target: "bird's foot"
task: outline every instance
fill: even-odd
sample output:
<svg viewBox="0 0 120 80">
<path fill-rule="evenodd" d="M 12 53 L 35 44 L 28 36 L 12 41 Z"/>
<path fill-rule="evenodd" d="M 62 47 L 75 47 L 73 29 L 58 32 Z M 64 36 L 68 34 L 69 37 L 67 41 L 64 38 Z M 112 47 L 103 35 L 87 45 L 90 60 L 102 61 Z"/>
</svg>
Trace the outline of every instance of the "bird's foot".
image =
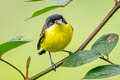
<svg viewBox="0 0 120 80">
<path fill-rule="evenodd" d="M 73 52 L 65 50 L 61 50 L 70 54 L 69 55 L 69 56 L 73 54 Z"/>
<path fill-rule="evenodd" d="M 73 52 L 69 51 L 68 54 L 69 52 L 69 56 L 73 54 Z"/>
<path fill-rule="evenodd" d="M 51 62 L 51 65 L 54 71 L 56 71 L 56 64 L 53 62 Z"/>
</svg>

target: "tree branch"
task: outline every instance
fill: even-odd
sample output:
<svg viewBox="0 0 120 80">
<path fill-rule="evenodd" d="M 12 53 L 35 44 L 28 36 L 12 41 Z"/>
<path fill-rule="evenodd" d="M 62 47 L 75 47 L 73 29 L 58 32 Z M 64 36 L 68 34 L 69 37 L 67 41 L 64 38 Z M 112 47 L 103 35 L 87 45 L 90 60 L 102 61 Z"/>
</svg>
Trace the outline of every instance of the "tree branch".
<svg viewBox="0 0 120 80">
<path fill-rule="evenodd" d="M 101 29 L 112 16 L 119 8 L 118 4 L 117 6 L 116 4 L 108 14 L 101 22 L 97 27 L 89 36 L 83 43 L 80 47 L 76 52 L 84 49 L 86 46 L 93 38 Z"/>
<path fill-rule="evenodd" d="M 5 60 L 1 58 L 0 59 L 1 61 L 7 64 L 13 68 L 21 74 L 24 79 L 25 79 L 25 77 L 23 73 L 20 71 L 22 70 L 20 70 L 16 67 L 10 63 Z"/>
<path fill-rule="evenodd" d="M 119 2 L 117 1 L 119 0 L 115 0 L 115 3 Z"/>
<path fill-rule="evenodd" d="M 75 52 L 83 50 L 87 45 L 94 37 L 101 29 L 112 16 L 120 7 L 120 3 L 118 4 L 119 3 L 115 4 L 115 5 L 112 9 L 108 14 L 101 22 L 96 28 L 89 36 L 83 43 L 80 47 L 81 48 L 78 48 Z M 35 80 L 40 77 L 49 72 L 53 70 L 51 66 L 42 71 L 36 74 L 29 79 L 30 80 Z M 56 63 L 56 67 L 58 67 L 63 64 L 64 61 L 67 57 L 63 59 Z M 104 60 L 106 61 L 107 60 L 103 59 Z M 108 62 L 109 61 L 107 61 L 107 62 Z"/>
<path fill-rule="evenodd" d="M 120 9 L 120 0 L 115 0 L 115 4 L 117 7 L 118 5 Z"/>
</svg>

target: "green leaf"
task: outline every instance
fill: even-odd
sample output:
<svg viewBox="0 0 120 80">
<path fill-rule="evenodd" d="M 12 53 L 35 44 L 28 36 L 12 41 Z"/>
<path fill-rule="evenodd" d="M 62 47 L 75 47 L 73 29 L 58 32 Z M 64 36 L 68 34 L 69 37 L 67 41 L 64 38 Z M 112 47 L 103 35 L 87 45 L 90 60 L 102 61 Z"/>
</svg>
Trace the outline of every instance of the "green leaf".
<svg viewBox="0 0 120 80">
<path fill-rule="evenodd" d="M 57 8 L 62 6 L 49 6 L 51 7 L 47 7 L 33 13 L 33 14 L 30 18 L 26 19 L 26 21 L 30 19 L 38 16 L 44 13 Z"/>
<path fill-rule="evenodd" d="M 42 9 L 34 12 L 31 17 L 30 17 L 27 19 L 25 20 L 28 20 L 32 18 L 36 17 L 49 11 L 54 9 L 66 6 L 66 5 L 72 1 L 73 0 L 57 0 L 57 1 Z"/>
<path fill-rule="evenodd" d="M 1 56 L 5 53 L 9 51 L 22 45 L 26 43 L 30 42 L 30 40 L 22 40 L 20 39 L 24 36 L 19 36 L 17 37 L 12 39 L 7 42 L 0 45 L 0 56 Z"/>
<path fill-rule="evenodd" d="M 104 66 L 100 66 L 92 69 L 85 75 L 84 79 L 94 79 L 105 78 L 113 76 L 120 74 L 120 65 L 102 65 Z"/>
<path fill-rule="evenodd" d="M 40 1 L 44 1 L 42 0 L 24 0 L 24 2 L 33 2 Z"/>
<path fill-rule="evenodd" d="M 97 52 L 94 50 L 83 50 L 85 51 L 80 51 L 76 53 L 73 54 L 66 59 L 62 66 L 65 67 L 74 67 L 81 66 L 81 65 L 89 63 L 94 60 L 100 57 L 101 55 Z"/>
<path fill-rule="evenodd" d="M 118 43 L 118 39 L 119 39 L 118 35 L 114 33 L 109 33 L 111 34 L 106 34 L 102 36 L 92 45 L 91 49 L 93 49 L 97 51 L 103 56 L 104 55 L 108 55 L 114 48 L 117 44 Z"/>
</svg>

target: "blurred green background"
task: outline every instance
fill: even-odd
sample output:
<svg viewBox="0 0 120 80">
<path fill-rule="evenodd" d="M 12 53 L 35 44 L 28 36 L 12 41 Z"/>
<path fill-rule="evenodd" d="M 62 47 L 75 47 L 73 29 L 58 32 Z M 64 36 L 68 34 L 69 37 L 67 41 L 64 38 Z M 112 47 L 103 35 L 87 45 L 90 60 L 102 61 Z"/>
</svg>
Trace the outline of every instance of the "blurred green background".
<svg viewBox="0 0 120 80">
<path fill-rule="evenodd" d="M 26 3 L 22 1 L 24 0 L 2 0 L 0 3 L 0 44 L 1 44 L 10 39 L 19 35 L 24 35 L 24 39 L 32 39 L 33 41 L 20 47 L 10 51 L 3 56 L 3 58 L 13 64 L 25 73 L 25 67 L 28 56 L 31 56 L 32 59 L 30 67 L 30 76 L 31 76 L 39 72 L 44 69 L 50 65 L 48 54 L 47 54 L 40 56 L 37 54 L 38 52 L 36 48 L 37 41 L 38 41 L 41 30 L 46 18 L 47 17 L 53 14 L 61 14 L 64 16 L 68 23 L 69 23 L 73 26 L 74 30 L 74 35 L 73 39 L 69 45 L 66 49 L 67 50 L 75 51 L 80 45 L 88 36 L 95 28 L 111 9 L 112 8 L 114 4 L 114 0 L 73 0 L 69 5 L 64 8 L 60 8 L 55 10 L 53 10 L 38 17 L 32 19 L 26 22 L 24 22 L 25 19 L 31 16 L 34 11 L 41 9 L 48 5 L 50 3 L 56 1 L 54 0 L 45 0 L 40 2 Z M 97 66 L 105 64 L 109 64 L 108 63 L 99 59 L 96 60 L 88 64 L 84 65 L 80 67 L 73 68 L 69 68 L 61 67 L 57 68 L 57 72 L 53 71 L 45 75 L 39 79 L 37 80 L 80 80 L 88 71 L 89 70 Z M 103 34 L 113 32 L 119 34 L 120 34 L 120 11 L 119 9 L 116 13 L 109 21 L 104 27 L 90 43 L 85 49 L 89 49 L 96 39 L 100 37 Z M 15 70 L 9 66 L 2 62 L 0 62 L 0 80 L 23 80 L 20 74 Z M 120 64 L 120 46 L 119 48 L 120 43 L 118 43 L 117 47 L 114 49 L 110 55 L 110 60 L 111 60 L 115 63 Z M 61 52 L 56 52 L 58 53 L 53 53 L 52 55 L 54 62 L 56 62 L 60 60 L 69 54 Z M 120 80 L 120 75 L 112 77 L 103 79 L 94 79 L 97 80 Z"/>
</svg>

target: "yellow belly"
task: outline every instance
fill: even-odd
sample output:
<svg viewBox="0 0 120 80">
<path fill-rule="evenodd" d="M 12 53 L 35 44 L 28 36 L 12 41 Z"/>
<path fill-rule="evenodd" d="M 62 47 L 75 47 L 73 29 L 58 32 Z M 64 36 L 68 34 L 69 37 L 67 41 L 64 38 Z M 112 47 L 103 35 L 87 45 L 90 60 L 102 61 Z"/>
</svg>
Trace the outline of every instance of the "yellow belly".
<svg viewBox="0 0 120 80">
<path fill-rule="evenodd" d="M 68 45 L 72 38 L 73 32 L 71 25 L 67 24 L 68 25 L 62 24 L 58 24 L 60 25 L 56 24 L 50 27 L 51 28 L 46 29 L 45 33 L 45 37 L 42 43 L 41 42 L 41 47 L 45 50 L 52 52 L 61 51 L 62 50 Z"/>
</svg>

